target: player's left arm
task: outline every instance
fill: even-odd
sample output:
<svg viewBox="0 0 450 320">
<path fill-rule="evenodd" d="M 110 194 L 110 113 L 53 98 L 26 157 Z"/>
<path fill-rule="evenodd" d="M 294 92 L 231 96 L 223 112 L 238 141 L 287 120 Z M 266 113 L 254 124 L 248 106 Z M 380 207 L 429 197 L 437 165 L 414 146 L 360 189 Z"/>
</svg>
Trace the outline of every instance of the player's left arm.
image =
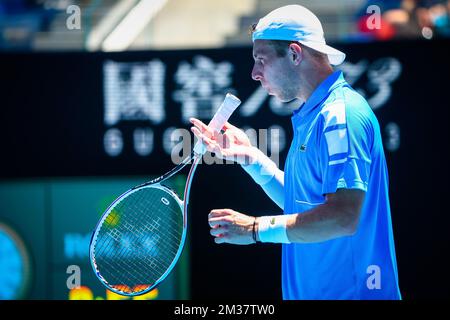
<svg viewBox="0 0 450 320">
<path fill-rule="evenodd" d="M 303 243 L 321 242 L 345 236 L 352 236 L 357 230 L 361 210 L 364 202 L 365 192 L 357 189 L 339 189 L 334 193 L 326 194 L 326 202 L 306 212 L 299 214 L 286 215 L 286 228 L 287 236 L 290 242 Z"/>
<path fill-rule="evenodd" d="M 326 199 L 325 203 L 305 212 L 297 214 L 281 215 L 268 217 L 260 217 L 256 218 L 230 209 L 220 209 L 212 210 L 208 217 L 211 228 L 211 233 L 215 238 L 215 243 L 249 244 L 254 242 L 253 238 L 253 222 L 255 222 L 255 234 L 257 241 L 267 241 L 259 238 L 259 230 L 260 224 L 263 219 L 275 220 L 276 224 L 285 225 L 285 230 L 288 241 L 282 241 L 280 242 L 303 243 L 310 243 L 326 241 L 344 236 L 351 236 L 356 232 L 362 207 L 364 202 L 365 192 L 357 189 L 339 189 L 334 193 L 326 194 Z"/>
</svg>

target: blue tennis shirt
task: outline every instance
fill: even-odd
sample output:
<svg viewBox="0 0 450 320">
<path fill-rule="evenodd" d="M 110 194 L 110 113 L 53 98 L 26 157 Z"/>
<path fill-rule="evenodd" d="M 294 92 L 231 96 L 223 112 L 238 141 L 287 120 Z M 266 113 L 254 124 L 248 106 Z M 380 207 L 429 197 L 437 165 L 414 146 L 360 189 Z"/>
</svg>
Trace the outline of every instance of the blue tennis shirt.
<svg viewBox="0 0 450 320">
<path fill-rule="evenodd" d="M 378 121 L 365 99 L 348 85 L 341 71 L 332 74 L 315 90 L 311 96 L 292 116 L 294 136 L 287 158 L 284 171 L 284 214 L 302 213 L 325 202 L 325 194 L 334 193 L 341 188 L 364 190 L 366 194 L 356 234 L 318 243 L 298 244 L 282 244 L 282 283 L 284 299 L 401 299 L 398 283 L 398 277 L 388 192 L 388 173 L 382 144 L 382 140 Z"/>
</svg>

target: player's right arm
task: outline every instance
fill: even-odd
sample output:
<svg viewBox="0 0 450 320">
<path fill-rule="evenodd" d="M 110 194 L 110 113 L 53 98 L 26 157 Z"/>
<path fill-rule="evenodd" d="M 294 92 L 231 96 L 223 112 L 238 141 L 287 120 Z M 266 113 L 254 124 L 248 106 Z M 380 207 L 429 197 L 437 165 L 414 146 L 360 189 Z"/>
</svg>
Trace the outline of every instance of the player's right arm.
<svg viewBox="0 0 450 320">
<path fill-rule="evenodd" d="M 190 120 L 194 126 L 191 129 L 197 138 L 203 141 L 209 151 L 215 153 L 218 158 L 229 160 L 239 163 L 244 169 L 254 180 L 258 184 L 262 187 L 265 192 L 282 210 L 284 206 L 284 172 L 279 169 L 273 161 L 258 149 L 252 145 L 248 137 L 243 131 L 227 122 L 222 129 L 223 133 L 216 134 L 206 125 L 198 119 L 192 118 Z"/>
</svg>

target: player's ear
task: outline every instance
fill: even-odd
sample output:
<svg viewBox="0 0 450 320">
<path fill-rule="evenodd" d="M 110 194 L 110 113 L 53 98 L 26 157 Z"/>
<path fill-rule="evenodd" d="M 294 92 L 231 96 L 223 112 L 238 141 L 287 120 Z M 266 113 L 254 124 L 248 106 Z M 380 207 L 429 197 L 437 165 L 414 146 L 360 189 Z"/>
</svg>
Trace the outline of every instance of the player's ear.
<svg viewBox="0 0 450 320">
<path fill-rule="evenodd" d="M 289 45 L 289 51 L 288 53 L 290 57 L 292 62 L 296 65 L 298 65 L 303 59 L 303 55 L 304 53 L 301 47 L 298 43 L 294 42 Z"/>
</svg>

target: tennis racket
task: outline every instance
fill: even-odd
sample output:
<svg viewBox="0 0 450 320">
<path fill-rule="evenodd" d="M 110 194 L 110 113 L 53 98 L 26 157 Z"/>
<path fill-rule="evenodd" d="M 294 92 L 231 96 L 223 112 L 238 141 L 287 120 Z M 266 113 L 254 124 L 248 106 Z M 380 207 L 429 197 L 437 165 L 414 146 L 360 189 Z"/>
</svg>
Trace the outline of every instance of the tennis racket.
<svg viewBox="0 0 450 320">
<path fill-rule="evenodd" d="M 117 198 L 106 210 L 99 221 L 92 235 L 90 245 L 90 261 L 96 275 L 101 282 L 110 290 L 121 295 L 132 296 L 143 294 L 158 286 L 170 273 L 176 264 L 181 254 L 186 237 L 188 204 L 190 190 L 192 179 L 199 161 L 206 150 L 206 146 L 198 140 L 191 154 L 178 165 L 164 175 L 130 189 Z M 208 126 L 216 132 L 220 131 L 228 119 L 241 102 L 237 97 L 227 94 L 223 102 L 210 122 Z M 187 179 L 184 194 L 184 201 L 172 190 L 162 183 L 172 177 L 191 162 L 192 164 Z"/>
</svg>

